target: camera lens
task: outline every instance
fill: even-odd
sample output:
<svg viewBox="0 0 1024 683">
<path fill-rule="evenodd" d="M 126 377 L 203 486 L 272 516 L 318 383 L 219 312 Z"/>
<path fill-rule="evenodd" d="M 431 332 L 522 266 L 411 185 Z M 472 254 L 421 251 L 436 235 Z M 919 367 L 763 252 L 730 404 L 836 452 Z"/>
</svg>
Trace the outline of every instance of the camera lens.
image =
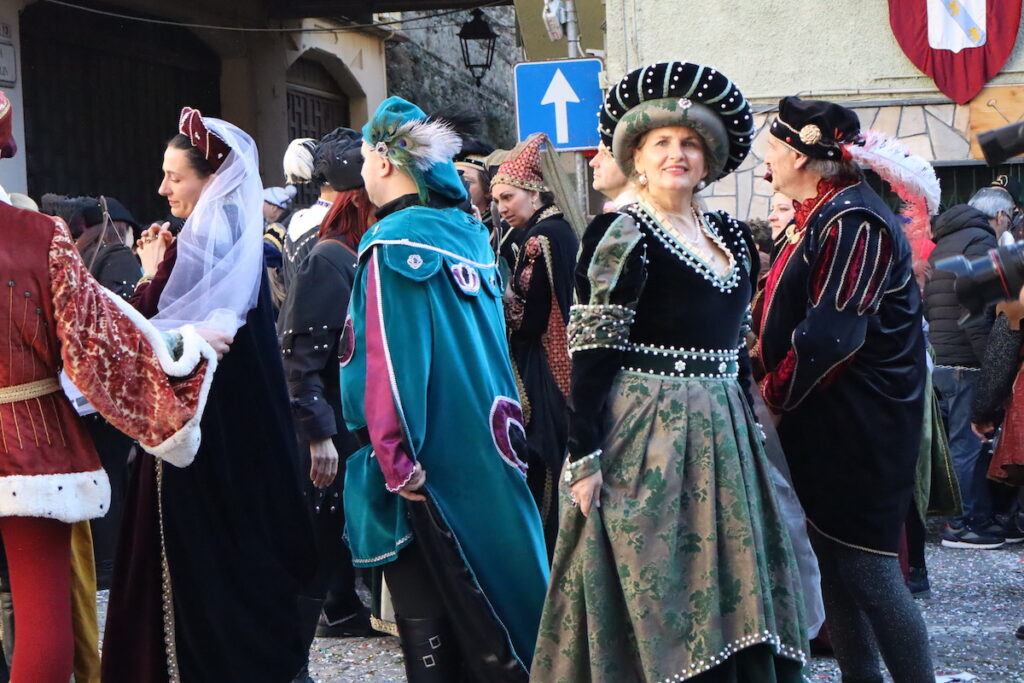
<svg viewBox="0 0 1024 683">
<path fill-rule="evenodd" d="M 972 261 L 963 256 L 950 257 L 936 263 L 936 268 L 956 273 L 955 293 L 960 303 L 967 309 L 967 313 L 959 320 L 961 324 L 974 317 L 982 315 L 988 305 L 1003 300 L 1017 297 L 1024 283 L 1024 241 L 1012 245 L 989 251 L 987 255 Z"/>
</svg>

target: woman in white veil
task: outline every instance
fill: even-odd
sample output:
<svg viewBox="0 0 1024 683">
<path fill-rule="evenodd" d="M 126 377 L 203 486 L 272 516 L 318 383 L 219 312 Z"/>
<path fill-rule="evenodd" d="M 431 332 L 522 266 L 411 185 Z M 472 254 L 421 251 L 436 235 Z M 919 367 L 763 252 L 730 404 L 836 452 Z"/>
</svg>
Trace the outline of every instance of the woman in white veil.
<svg viewBox="0 0 1024 683">
<path fill-rule="evenodd" d="M 191 148 L 201 149 L 191 142 L 205 135 L 214 155 L 225 155 L 216 171 L 210 174 L 195 207 L 188 215 L 177 240 L 177 255 L 174 267 L 160 296 L 158 312 L 151 319 L 159 329 L 177 328 L 184 321 L 203 322 L 206 326 L 232 333 L 242 326 L 249 311 L 255 306 L 262 273 L 262 184 L 259 174 L 257 149 L 251 137 L 230 123 L 212 118 L 201 119 L 197 110 L 185 109 L 180 123 L 183 133 L 188 128 Z M 195 119 L 205 123 L 207 130 L 203 131 Z"/>
<path fill-rule="evenodd" d="M 172 214 L 186 221 L 176 240 L 163 225 L 148 229 L 139 244 L 145 274 L 131 303 L 161 329 L 177 327 L 189 321 L 235 334 L 235 343 L 214 377 L 202 426 L 202 445 L 193 463 L 185 468 L 168 467 L 141 455 L 130 487 L 109 606 L 104 645 L 103 680 L 292 680 L 305 660 L 299 632 L 300 592 L 312 565 L 312 538 L 299 487 L 297 450 L 262 259 L 262 188 L 255 145 L 248 135 L 231 124 L 186 108 L 164 154 L 160 194 L 166 197 Z"/>
</svg>

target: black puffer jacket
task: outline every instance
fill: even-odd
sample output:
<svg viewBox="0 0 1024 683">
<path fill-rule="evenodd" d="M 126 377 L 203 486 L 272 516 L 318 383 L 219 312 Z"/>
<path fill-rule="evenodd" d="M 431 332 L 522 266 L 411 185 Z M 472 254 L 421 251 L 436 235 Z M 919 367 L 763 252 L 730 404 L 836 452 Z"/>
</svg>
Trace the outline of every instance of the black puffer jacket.
<svg viewBox="0 0 1024 683">
<path fill-rule="evenodd" d="M 987 339 L 993 320 L 992 311 L 962 328 L 956 322 L 966 312 L 956 299 L 954 291 L 955 274 L 934 268 L 937 262 L 952 256 L 962 255 L 971 260 L 981 257 L 997 246 L 996 236 L 985 215 L 968 205 L 957 205 L 950 208 L 936 219 L 933 229 L 933 239 L 936 245 L 929 258 L 933 271 L 924 289 L 925 316 L 929 324 L 929 339 L 935 351 L 936 365 L 980 368 L 984 358 Z"/>
</svg>

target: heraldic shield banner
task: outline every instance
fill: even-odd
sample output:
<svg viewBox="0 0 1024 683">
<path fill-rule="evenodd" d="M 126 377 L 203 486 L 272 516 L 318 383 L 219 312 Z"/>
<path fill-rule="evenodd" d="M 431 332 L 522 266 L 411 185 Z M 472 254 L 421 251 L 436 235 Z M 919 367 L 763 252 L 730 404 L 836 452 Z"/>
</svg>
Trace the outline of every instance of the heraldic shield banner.
<svg viewBox="0 0 1024 683">
<path fill-rule="evenodd" d="M 902 49 L 915 66 L 932 78 L 939 90 L 959 104 L 965 104 L 979 92 L 1004 66 L 1014 46 L 1020 22 L 1022 0 L 889 0 L 890 23 L 894 34 Z"/>
</svg>

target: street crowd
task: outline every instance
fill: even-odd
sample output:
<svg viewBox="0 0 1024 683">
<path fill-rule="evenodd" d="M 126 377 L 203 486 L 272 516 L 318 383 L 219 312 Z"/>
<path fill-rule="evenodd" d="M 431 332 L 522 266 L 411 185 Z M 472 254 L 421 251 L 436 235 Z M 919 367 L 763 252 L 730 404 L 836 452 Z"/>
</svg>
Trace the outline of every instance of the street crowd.
<svg viewBox="0 0 1024 683">
<path fill-rule="evenodd" d="M 834 655 L 845 683 L 881 683 L 883 665 L 896 683 L 935 681 L 927 629 L 913 597 L 928 597 L 925 520 L 943 516 L 942 545 L 969 553 L 1024 542 L 1024 384 L 1016 381 L 1024 351 L 1024 305 L 1012 291 L 966 316 L 948 258 L 981 259 L 1024 238 L 1024 185 L 1002 174 L 961 205 L 945 206 L 933 168 L 835 103 L 785 96 L 766 126 L 765 178 L 774 191 L 768 218 L 706 210 L 700 191 L 740 168 L 759 133 L 740 87 L 710 66 L 679 61 L 636 68 L 608 89 L 601 111 L 592 186 L 608 199 L 601 214 L 585 216 L 550 142 L 539 132 L 507 151 L 486 143 L 471 114 L 425 111 L 398 96 L 383 101 L 364 126 L 291 141 L 282 161 L 286 185 L 263 187 L 253 138 L 233 125 L 185 106 L 163 152 L 160 186 L 170 214 L 146 226 L 113 197 L 0 195 L 0 222 L 13 236 L 0 252 L 8 349 L 0 368 L 0 634 L 11 680 L 20 683 L 203 681 L 310 683 L 309 653 L 314 637 L 398 636 L 409 682 L 508 681 L 680 681 L 745 683 L 802 682 L 811 652 Z M 10 103 L 0 96 L 0 158 L 15 155 Z M 96 588 L 111 590 L 103 634 L 96 617 Z"/>
</svg>

